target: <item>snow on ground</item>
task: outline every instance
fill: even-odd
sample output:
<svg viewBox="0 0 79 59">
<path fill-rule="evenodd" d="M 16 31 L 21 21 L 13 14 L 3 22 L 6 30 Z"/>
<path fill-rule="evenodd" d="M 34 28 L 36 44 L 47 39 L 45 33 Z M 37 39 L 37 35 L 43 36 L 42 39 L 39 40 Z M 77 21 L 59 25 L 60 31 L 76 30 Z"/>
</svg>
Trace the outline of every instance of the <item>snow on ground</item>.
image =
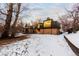
<svg viewBox="0 0 79 59">
<path fill-rule="evenodd" d="M 18 33 L 17 32 L 15 37 L 26 35 L 27 34 Z"/>
<path fill-rule="evenodd" d="M 65 40 L 63 35 L 65 34 L 61 35 L 53 35 L 39 34 L 30 34 L 31 37 L 22 41 L 19 41 L 15 43 L 10 44 L 0 47 L 0 55 L 3 56 L 1 55 L 6 56 L 8 55 L 9 56 L 74 56 L 75 54 L 74 53 L 68 45 Z"/>
<path fill-rule="evenodd" d="M 75 33 L 68 34 L 70 35 L 64 35 L 67 37 L 70 42 L 78 48 L 79 48 L 79 30 L 78 32 L 74 34 Z"/>
</svg>

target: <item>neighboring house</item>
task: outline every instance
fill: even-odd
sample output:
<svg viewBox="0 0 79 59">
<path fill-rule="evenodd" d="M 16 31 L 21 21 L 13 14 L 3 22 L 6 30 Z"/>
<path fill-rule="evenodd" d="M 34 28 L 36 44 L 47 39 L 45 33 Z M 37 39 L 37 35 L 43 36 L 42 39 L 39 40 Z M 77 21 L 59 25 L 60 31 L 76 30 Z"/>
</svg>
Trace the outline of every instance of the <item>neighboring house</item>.
<svg viewBox="0 0 79 59">
<path fill-rule="evenodd" d="M 53 19 L 47 18 L 47 19 L 42 22 L 44 23 L 40 23 L 36 24 L 35 22 L 36 25 L 33 24 L 33 25 L 26 28 L 26 32 L 29 33 L 35 33 L 40 34 L 38 33 L 43 34 L 59 34 L 60 32 L 60 23 L 56 22 L 58 21 L 53 21 Z"/>
<path fill-rule="evenodd" d="M 37 33 L 46 34 L 59 34 L 60 32 L 60 23 L 56 22 L 58 21 L 53 21 L 53 19 L 47 18 L 47 20 L 46 20 L 42 23 L 38 23 L 37 28 Z"/>
</svg>

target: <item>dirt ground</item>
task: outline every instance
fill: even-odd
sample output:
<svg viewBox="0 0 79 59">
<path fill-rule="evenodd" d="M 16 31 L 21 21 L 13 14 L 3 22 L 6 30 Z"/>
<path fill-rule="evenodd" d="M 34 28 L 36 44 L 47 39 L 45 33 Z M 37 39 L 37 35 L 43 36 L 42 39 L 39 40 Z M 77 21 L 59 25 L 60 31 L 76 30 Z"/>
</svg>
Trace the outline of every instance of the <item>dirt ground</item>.
<svg viewBox="0 0 79 59">
<path fill-rule="evenodd" d="M 18 37 L 12 38 L 0 39 L 0 46 L 7 45 L 8 44 L 15 43 L 15 42 L 23 40 L 30 37 L 29 35 L 23 35 Z"/>
</svg>

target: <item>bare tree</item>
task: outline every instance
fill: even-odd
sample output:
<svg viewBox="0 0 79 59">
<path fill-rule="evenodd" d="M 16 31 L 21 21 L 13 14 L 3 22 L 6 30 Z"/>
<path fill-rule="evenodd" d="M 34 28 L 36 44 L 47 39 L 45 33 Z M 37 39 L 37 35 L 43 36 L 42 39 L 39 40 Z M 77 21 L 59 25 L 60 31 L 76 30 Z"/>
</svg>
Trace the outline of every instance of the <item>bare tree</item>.
<svg viewBox="0 0 79 59">
<path fill-rule="evenodd" d="M 72 8 L 72 10 L 69 10 L 65 9 L 68 11 L 69 15 L 73 20 L 73 32 L 77 32 L 75 31 L 79 30 L 79 4 L 77 3 L 78 4 L 74 4 Z"/>
<path fill-rule="evenodd" d="M 68 32 L 69 33 L 73 32 L 72 27 L 73 29 L 73 19 L 68 15 L 70 14 L 65 14 L 67 15 L 64 15 L 60 17 L 59 18 L 60 22 L 62 26 L 61 27 L 64 32 Z"/>
<path fill-rule="evenodd" d="M 1 14 L 5 14 L 6 16 L 5 24 L 4 27 L 4 31 L 1 36 L 1 38 L 5 38 L 9 37 L 9 31 L 12 18 L 13 7 L 13 3 L 9 3 L 8 7 L 9 5 L 9 7 L 7 11 L 7 13 L 2 13 L 4 12 L 0 11 Z"/>
<path fill-rule="evenodd" d="M 21 3 L 17 3 L 17 8 L 15 18 L 15 20 L 12 26 L 12 30 L 11 37 L 14 37 L 16 32 L 16 29 L 15 29 L 17 21 L 19 17 L 21 5 Z"/>
</svg>

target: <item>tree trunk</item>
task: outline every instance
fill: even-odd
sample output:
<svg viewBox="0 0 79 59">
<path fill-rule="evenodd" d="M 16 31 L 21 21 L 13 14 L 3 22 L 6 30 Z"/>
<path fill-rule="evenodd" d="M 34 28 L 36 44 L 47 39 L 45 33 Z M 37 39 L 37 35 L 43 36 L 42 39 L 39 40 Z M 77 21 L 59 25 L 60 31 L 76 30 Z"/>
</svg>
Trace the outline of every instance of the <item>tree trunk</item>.
<svg viewBox="0 0 79 59">
<path fill-rule="evenodd" d="M 21 3 L 18 3 L 17 6 L 18 8 L 16 13 L 15 20 L 12 26 L 12 30 L 11 37 L 15 37 L 16 29 L 15 30 L 16 25 L 19 15 L 20 11 Z"/>
<path fill-rule="evenodd" d="M 78 24 L 77 23 L 78 19 L 76 18 L 74 18 L 73 28 L 73 32 L 76 33 L 77 28 Z"/>
<path fill-rule="evenodd" d="M 13 4 L 11 2 L 9 5 L 9 9 L 7 11 L 6 19 L 4 27 L 4 32 L 2 34 L 1 38 L 5 38 L 9 37 L 10 23 L 11 25 L 12 16 L 13 8 Z"/>
</svg>

